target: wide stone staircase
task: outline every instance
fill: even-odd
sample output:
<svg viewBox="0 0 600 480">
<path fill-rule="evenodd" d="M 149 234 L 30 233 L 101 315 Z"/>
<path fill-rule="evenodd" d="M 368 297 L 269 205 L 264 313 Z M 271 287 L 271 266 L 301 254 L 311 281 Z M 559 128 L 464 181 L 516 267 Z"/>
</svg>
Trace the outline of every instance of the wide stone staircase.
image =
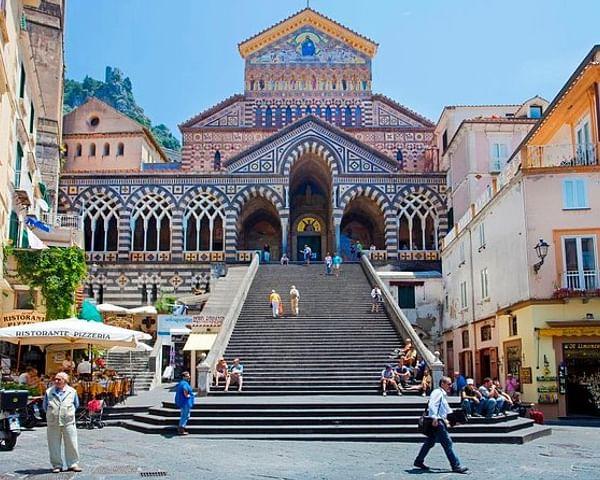
<svg viewBox="0 0 600 480">
<path fill-rule="evenodd" d="M 145 351 L 120 351 L 122 350 L 112 351 L 109 350 L 106 356 L 107 368 L 117 371 L 120 375 L 132 377 L 134 380 L 134 392 L 145 391 L 150 389 L 154 375 L 148 368 L 149 352 Z"/>
<path fill-rule="evenodd" d="M 261 265 L 251 286 L 225 352 L 228 363 L 238 356 L 245 367 L 243 392 L 237 392 L 236 385 L 228 393 L 212 388 L 209 397 L 197 397 L 188 426 L 189 433 L 218 438 L 270 440 L 310 440 L 419 442 L 424 438 L 417 431 L 417 420 L 428 400 L 415 394 L 380 396 L 378 381 L 381 369 L 390 361 L 390 352 L 402 344 L 402 338 L 396 331 L 386 312 L 371 313 L 370 284 L 360 264 L 344 265 L 341 277 L 325 276 L 322 265 Z M 550 429 L 511 413 L 506 416 L 473 419 L 467 424 L 453 429 L 453 438 L 458 442 L 521 443 L 550 433 Z M 172 401 L 172 394 L 166 394 L 166 400 L 144 412 L 133 413 L 132 418 L 121 421 L 124 427 L 145 433 L 172 434 L 176 431 L 179 412 Z M 277 289 L 285 304 L 284 317 L 272 319 L 268 298 L 271 289 Z M 290 313 L 289 292 L 292 284 L 300 290 L 300 315 L 296 318 Z M 456 406 L 458 398 L 450 401 Z"/>
<path fill-rule="evenodd" d="M 371 313 L 370 286 L 359 264 L 346 265 L 340 278 L 325 274 L 323 265 L 290 265 L 286 267 L 275 265 L 260 266 L 224 355 L 229 364 L 236 357 L 240 358 L 245 370 L 243 391 L 245 395 L 347 394 L 377 394 L 379 374 L 394 348 L 400 347 L 402 341 L 391 324 L 385 312 Z M 284 305 L 283 317 L 273 319 L 268 299 L 273 288 L 281 295 Z M 293 284 L 300 291 L 300 311 L 297 318 L 291 314 L 289 290 Z"/>
</svg>

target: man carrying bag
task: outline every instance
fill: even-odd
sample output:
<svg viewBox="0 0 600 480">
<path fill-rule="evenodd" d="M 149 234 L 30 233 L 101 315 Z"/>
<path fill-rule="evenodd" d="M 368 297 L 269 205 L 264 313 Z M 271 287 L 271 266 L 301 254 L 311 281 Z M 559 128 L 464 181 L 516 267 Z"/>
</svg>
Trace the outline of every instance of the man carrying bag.
<svg viewBox="0 0 600 480">
<path fill-rule="evenodd" d="M 447 393 L 452 389 L 452 380 L 448 377 L 442 377 L 438 387 L 432 392 L 428 403 L 427 416 L 423 416 L 423 432 L 427 437 L 419 452 L 414 462 L 415 467 L 422 470 L 431 470 L 424 462 L 427 455 L 436 442 L 439 442 L 442 446 L 450 464 L 453 472 L 463 474 L 468 472 L 468 468 L 461 466 L 460 461 L 453 449 L 453 444 L 448 432 L 448 423 L 447 416 L 453 412 L 447 401 Z"/>
</svg>

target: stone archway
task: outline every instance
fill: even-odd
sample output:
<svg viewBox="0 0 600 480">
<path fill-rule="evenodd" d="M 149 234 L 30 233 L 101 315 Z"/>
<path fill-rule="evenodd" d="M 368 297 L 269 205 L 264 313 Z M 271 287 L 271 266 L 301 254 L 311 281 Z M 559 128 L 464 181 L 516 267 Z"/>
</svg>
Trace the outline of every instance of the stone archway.
<svg viewBox="0 0 600 480">
<path fill-rule="evenodd" d="M 372 199 L 364 195 L 359 195 L 351 200 L 345 207 L 340 226 L 340 248 L 342 256 L 348 260 L 356 260 L 357 258 L 352 247 L 352 243 L 360 242 L 365 250 L 369 249 L 370 245 L 375 245 L 378 250 L 384 250 L 386 247 L 385 234 L 385 223 L 384 214 L 379 205 Z"/>
<path fill-rule="evenodd" d="M 244 205 L 238 218 L 237 225 L 238 234 L 237 245 L 237 250 L 254 250 L 259 251 L 263 249 L 264 245 L 269 245 L 272 259 L 276 260 L 280 258 L 282 249 L 281 242 L 282 237 L 281 232 L 281 221 L 278 211 L 272 203 L 263 197 L 257 196 L 247 201 Z"/>
<path fill-rule="evenodd" d="M 300 251 L 306 243 L 311 245 L 315 259 L 320 260 L 324 257 L 327 251 L 332 251 L 334 243 L 334 234 L 332 226 L 332 173 L 328 164 L 321 154 L 313 152 L 308 152 L 299 157 L 294 163 L 290 171 L 289 182 L 290 232 L 289 245 L 291 246 L 290 259 L 297 260 L 302 259 Z M 315 231 L 298 230 L 298 226 L 306 219 L 318 220 L 319 229 L 318 236 Z"/>
</svg>

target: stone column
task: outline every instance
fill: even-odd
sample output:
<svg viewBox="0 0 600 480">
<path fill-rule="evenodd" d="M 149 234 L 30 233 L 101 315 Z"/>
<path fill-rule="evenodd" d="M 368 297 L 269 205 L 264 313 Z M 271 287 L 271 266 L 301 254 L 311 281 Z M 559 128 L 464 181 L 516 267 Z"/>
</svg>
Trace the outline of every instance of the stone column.
<svg viewBox="0 0 600 480">
<path fill-rule="evenodd" d="M 171 225 L 172 231 L 171 254 L 172 260 L 182 260 L 183 258 L 184 239 L 183 236 L 183 210 L 178 208 L 173 207 L 172 212 L 171 221 Z"/>
<path fill-rule="evenodd" d="M 289 223 L 289 219 L 286 217 L 281 217 L 281 246 L 282 244 L 281 254 L 285 253 L 289 253 L 288 250 Z"/>
</svg>

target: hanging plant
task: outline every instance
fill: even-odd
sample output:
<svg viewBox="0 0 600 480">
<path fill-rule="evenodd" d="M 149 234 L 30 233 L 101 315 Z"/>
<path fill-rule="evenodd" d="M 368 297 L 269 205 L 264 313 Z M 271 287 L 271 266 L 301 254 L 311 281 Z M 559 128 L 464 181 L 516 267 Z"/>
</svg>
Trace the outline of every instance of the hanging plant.
<svg viewBox="0 0 600 480">
<path fill-rule="evenodd" d="M 84 279 L 87 273 L 84 251 L 77 247 L 51 247 L 43 250 L 21 250 L 11 249 L 8 253 L 5 249 L 5 254 L 10 253 L 15 256 L 17 263 L 17 272 L 19 277 L 28 284 L 31 289 L 39 288 L 45 301 L 47 320 L 66 318 L 74 314 L 73 308 L 75 303 L 75 292 Z"/>
</svg>

